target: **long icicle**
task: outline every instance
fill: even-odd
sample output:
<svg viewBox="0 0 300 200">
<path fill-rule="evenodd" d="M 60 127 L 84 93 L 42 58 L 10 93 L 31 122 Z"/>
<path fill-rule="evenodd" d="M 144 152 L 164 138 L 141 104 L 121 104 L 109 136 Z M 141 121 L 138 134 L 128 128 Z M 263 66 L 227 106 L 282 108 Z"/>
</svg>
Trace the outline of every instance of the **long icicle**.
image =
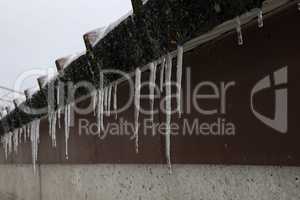
<svg viewBox="0 0 300 200">
<path fill-rule="evenodd" d="M 104 128 L 104 111 L 105 113 L 104 106 L 105 97 L 105 93 L 104 88 L 101 92 L 101 104 L 100 111 L 101 109 L 100 115 L 101 119 L 100 117 L 101 121 L 100 122 L 101 124 L 101 129 L 103 132 Z"/>
<path fill-rule="evenodd" d="M 51 133 L 52 147 L 56 147 L 56 128 L 57 118 L 57 114 L 56 112 L 52 112 L 51 115 L 51 127 L 50 131 Z"/>
<path fill-rule="evenodd" d="M 51 84 L 48 90 L 48 96 L 47 94 L 48 100 L 47 98 L 48 106 L 48 116 L 49 130 L 49 134 L 51 138 L 52 143 L 52 147 L 56 147 L 56 126 L 57 114 L 55 111 L 55 105 L 54 92 L 55 92 L 54 88 L 54 84 Z M 59 103 L 59 94 L 58 89 L 56 95 L 57 99 L 57 103 Z"/>
<path fill-rule="evenodd" d="M 61 115 L 60 100 L 60 84 L 58 84 L 57 91 L 56 96 L 57 94 L 57 115 L 58 127 L 61 128 Z"/>
<path fill-rule="evenodd" d="M 134 134 L 135 138 L 135 143 L 136 153 L 139 153 L 139 136 L 138 132 L 139 126 L 139 119 L 140 101 L 140 95 L 141 77 L 141 72 L 139 68 L 137 68 L 135 72 L 135 96 L 134 100 L 135 106 L 134 118 L 135 122 L 135 130 Z"/>
<path fill-rule="evenodd" d="M 32 148 L 32 158 L 34 174 L 36 171 L 36 164 L 38 152 L 39 137 L 39 133 L 40 119 L 31 122 L 30 127 L 30 136 Z"/>
<path fill-rule="evenodd" d="M 166 111 L 166 131 L 165 136 L 166 156 L 167 162 L 169 169 L 170 174 L 172 172 L 171 163 L 170 143 L 171 137 L 170 138 L 171 134 L 171 101 L 172 97 L 171 90 L 171 83 L 172 65 L 172 59 L 170 55 L 168 54 L 166 57 L 167 61 L 166 68 Z"/>
<path fill-rule="evenodd" d="M 67 160 L 69 159 L 68 150 L 68 142 L 69 138 L 70 124 L 70 107 L 71 105 L 69 104 L 65 106 L 64 116 L 65 118 L 65 156 Z"/>
<path fill-rule="evenodd" d="M 104 109 L 104 75 L 101 71 L 100 76 L 100 81 L 99 85 L 100 85 L 98 92 L 98 121 L 99 135 L 100 137 L 101 131 L 105 130 L 104 129 L 104 125 L 103 121 L 104 121 L 103 117 Z"/>
<path fill-rule="evenodd" d="M 183 56 L 183 48 L 182 46 L 178 46 L 177 55 L 177 87 L 177 110 L 180 118 L 182 114 L 182 104 L 181 100 L 182 94 L 181 95 L 182 89 L 182 74 Z"/>
<path fill-rule="evenodd" d="M 102 91 L 101 90 L 97 90 L 98 99 L 97 106 L 97 119 L 98 131 L 98 135 L 100 135 L 102 129 L 101 124 L 101 114 L 102 110 L 101 112 L 102 95 L 101 96 Z"/>
<path fill-rule="evenodd" d="M 154 119 L 154 105 L 155 95 L 156 79 L 156 75 L 157 63 L 151 63 L 150 66 L 150 85 L 149 89 L 150 93 L 150 102 L 151 118 L 152 123 Z"/>
<path fill-rule="evenodd" d="M 36 142 L 36 147 L 35 156 L 37 162 L 38 151 L 38 147 L 40 140 L 40 130 L 39 132 L 40 124 L 40 119 L 39 119 L 37 120 L 36 121 L 35 128 Z"/>
<path fill-rule="evenodd" d="M 35 121 L 34 121 L 30 123 L 30 133 L 31 149 L 32 161 L 33 167 L 33 171 L 35 174 L 35 165 L 36 159 L 35 157 L 36 153 L 35 155 L 36 145 L 36 135 L 34 130 L 36 129 L 34 127 Z"/>
<path fill-rule="evenodd" d="M 107 114 L 108 107 L 108 88 L 107 86 L 104 90 L 104 111 L 107 116 L 108 112 Z"/>
</svg>

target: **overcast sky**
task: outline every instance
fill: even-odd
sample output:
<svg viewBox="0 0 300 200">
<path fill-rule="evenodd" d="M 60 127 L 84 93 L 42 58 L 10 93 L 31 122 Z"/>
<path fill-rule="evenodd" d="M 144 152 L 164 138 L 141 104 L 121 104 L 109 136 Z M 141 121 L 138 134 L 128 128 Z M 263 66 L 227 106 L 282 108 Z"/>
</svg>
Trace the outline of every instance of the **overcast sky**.
<svg viewBox="0 0 300 200">
<path fill-rule="evenodd" d="M 84 50 L 84 44 L 82 39 L 82 35 L 89 31 L 109 24 L 128 12 L 131 8 L 130 0 L 25 0 L 0 0 L 0 51 L 1 55 L 0 64 L 0 86 L 4 86 L 13 88 L 16 80 L 26 71 L 34 69 L 44 69 L 55 66 L 54 62 L 57 58 L 61 57 Z M 31 77 L 26 80 L 21 89 L 26 89 L 26 87 L 33 87 L 36 83 L 36 77 Z M 0 97 L 6 93 L 5 91 L 0 91 Z M 4 98 L 10 98 L 9 96 Z"/>
</svg>

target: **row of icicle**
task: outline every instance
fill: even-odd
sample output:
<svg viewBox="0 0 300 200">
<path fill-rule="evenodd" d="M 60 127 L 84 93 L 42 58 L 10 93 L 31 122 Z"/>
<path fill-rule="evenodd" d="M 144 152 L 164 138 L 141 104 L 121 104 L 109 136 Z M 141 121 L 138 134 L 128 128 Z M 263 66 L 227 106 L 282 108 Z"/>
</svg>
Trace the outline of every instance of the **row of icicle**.
<svg viewBox="0 0 300 200">
<path fill-rule="evenodd" d="M 15 130 L 4 135 L 1 141 L 5 151 L 5 157 L 7 160 L 8 154 L 12 153 L 13 148 L 15 153 L 17 153 L 19 144 L 23 141 L 26 142 L 28 138 L 30 138 L 32 149 L 32 157 L 33 167 L 35 171 L 35 164 L 37 160 L 38 152 L 40 118 L 23 127 Z M 103 121 L 104 117 L 104 112 L 107 116 L 111 116 L 111 106 L 113 103 L 113 107 L 115 118 L 117 118 L 117 91 L 118 83 L 113 84 L 95 92 L 92 95 L 93 108 L 97 117 L 99 133 L 104 129 L 104 125 Z M 161 59 L 160 78 L 160 85 L 161 93 L 165 88 L 167 98 L 166 105 L 166 122 L 167 126 L 166 137 L 166 156 L 169 166 L 171 166 L 170 151 L 170 133 L 171 111 L 171 85 L 172 63 L 172 58 L 169 54 Z M 141 71 L 138 67 L 135 72 L 135 96 L 134 101 L 135 109 L 134 113 L 135 127 L 134 133 L 135 139 L 136 152 L 139 153 L 139 139 L 138 132 L 140 105 L 141 74 Z M 51 139 L 51 143 L 53 148 L 57 146 L 56 139 L 56 133 L 57 123 L 59 128 L 61 127 L 60 122 L 61 108 L 56 110 L 50 106 L 52 105 L 51 98 L 48 98 L 49 105 L 48 110 L 49 135 Z M 150 91 L 151 113 L 151 118 L 153 121 L 154 97 L 155 87 L 158 62 L 154 62 L 149 65 L 150 71 Z M 70 134 L 71 120 L 71 105 L 69 104 L 65 106 L 64 110 L 65 148 L 66 146 L 65 153 L 66 159 L 68 159 L 68 142 Z M 177 64 L 177 82 L 178 86 L 181 86 L 182 72 L 182 59 L 183 49 L 180 45 L 178 49 Z M 181 87 L 178 87 L 177 97 L 178 113 L 181 114 L 181 107 L 180 109 L 181 101 Z M 59 100 L 59 88 L 56 94 Z M 56 104 L 60 104 L 58 100 Z"/>
<path fill-rule="evenodd" d="M 22 141 L 26 142 L 30 138 L 32 150 L 32 159 L 34 171 L 35 171 L 35 164 L 37 160 L 38 152 L 38 146 L 40 139 L 39 134 L 40 118 L 22 127 L 11 132 L 6 133 L 1 139 L 2 144 L 5 152 L 5 158 L 14 151 L 16 154 L 18 151 L 18 146 Z M 171 110 L 172 100 L 171 96 L 172 64 L 172 58 L 170 54 L 168 54 L 161 59 L 159 76 L 160 82 L 159 88 L 162 93 L 165 89 L 166 99 L 165 106 L 166 114 L 165 153 L 166 158 L 170 171 L 171 169 L 171 152 L 170 148 L 171 140 L 171 130 L 170 126 L 171 120 Z M 99 132 L 104 129 L 103 117 L 104 111 L 109 117 L 111 114 L 111 108 L 112 92 L 113 94 L 113 107 L 115 116 L 117 119 L 117 84 L 114 84 L 103 88 L 92 94 L 93 105 L 95 113 L 97 117 Z M 141 71 L 138 67 L 135 72 L 135 96 L 134 100 L 135 108 L 134 114 L 135 126 L 134 134 L 135 138 L 135 147 L 137 154 L 139 151 L 139 136 L 138 132 L 140 104 L 141 74 Z M 177 91 L 176 95 L 177 107 L 177 112 L 180 118 L 182 113 L 181 90 L 182 74 L 183 52 L 182 46 L 179 46 L 177 52 L 177 71 L 176 75 L 177 81 Z M 56 147 L 56 127 L 58 121 L 58 127 L 61 128 L 60 119 L 62 110 L 59 108 L 55 111 L 53 108 L 49 107 L 48 117 L 49 125 L 49 133 L 52 143 L 52 147 Z M 156 83 L 157 75 L 158 62 L 154 62 L 149 65 L 150 71 L 150 91 L 151 118 L 153 122 L 154 98 L 155 92 L 154 87 Z M 71 104 L 65 106 L 64 110 L 65 122 L 65 154 L 67 160 L 68 158 L 68 142 L 70 133 L 71 121 Z M 238 44 L 242 46 L 244 42 L 242 32 L 240 18 L 237 16 L 236 21 L 237 25 L 236 29 L 238 37 Z M 258 10 L 258 24 L 259 28 L 263 28 L 263 15 L 262 10 Z M 59 89 L 57 89 L 57 104 L 59 104 L 60 95 L 59 93 Z"/>
<path fill-rule="evenodd" d="M 160 74 L 159 86 L 161 94 L 165 89 L 165 99 L 166 97 L 165 106 L 166 123 L 165 140 L 165 147 L 166 151 L 165 154 L 167 162 L 171 173 L 171 151 L 170 147 L 171 141 L 171 119 L 172 107 L 171 109 L 172 101 L 172 89 L 171 91 L 172 83 L 172 58 L 170 54 L 168 54 L 161 59 L 159 76 Z M 135 122 L 135 132 L 134 134 L 135 138 L 136 152 L 139 153 L 139 136 L 138 132 L 139 126 L 140 97 L 141 81 L 141 71 L 137 67 L 135 74 L 135 100 L 134 98 L 135 108 L 134 116 Z M 183 53 L 183 47 L 179 45 L 177 52 L 177 63 L 176 82 L 176 86 L 177 90 L 176 95 L 177 106 L 176 110 L 180 118 L 182 113 L 182 104 L 181 100 L 182 94 L 181 95 L 182 89 L 181 85 L 182 83 L 182 75 Z M 150 84 L 150 89 L 149 87 L 150 95 L 151 122 L 154 120 L 153 112 L 154 108 L 155 91 L 157 70 L 158 62 L 150 63 L 150 78 L 149 76 Z"/>
</svg>

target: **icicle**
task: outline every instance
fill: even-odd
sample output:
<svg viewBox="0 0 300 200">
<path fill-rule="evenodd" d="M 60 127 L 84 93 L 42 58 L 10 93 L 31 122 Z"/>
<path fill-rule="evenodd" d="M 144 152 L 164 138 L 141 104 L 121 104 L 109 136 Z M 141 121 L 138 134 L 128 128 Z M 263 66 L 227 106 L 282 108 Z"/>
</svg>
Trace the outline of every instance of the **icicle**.
<svg viewBox="0 0 300 200">
<path fill-rule="evenodd" d="M 136 153 L 140 152 L 139 151 L 139 137 L 138 133 L 139 123 L 139 119 L 140 101 L 140 96 L 141 78 L 141 72 L 139 68 L 137 68 L 135 74 L 135 97 L 134 101 L 135 105 L 135 111 L 134 115 L 135 125 L 135 131 L 134 135 L 135 137 L 135 141 Z"/>
<path fill-rule="evenodd" d="M 57 110 L 57 115 L 58 127 L 60 130 L 61 126 L 61 110 L 59 107 Z"/>
<path fill-rule="evenodd" d="M 182 93 L 181 95 L 182 89 L 182 73 L 183 57 L 183 48 L 182 46 L 178 46 L 177 57 L 177 110 L 180 118 L 182 114 L 182 104 L 181 99 Z"/>
<path fill-rule="evenodd" d="M 28 125 L 24 125 L 26 126 L 23 126 L 22 130 L 23 129 L 22 133 L 23 131 L 23 140 L 25 143 L 27 139 L 26 138 L 27 134 L 26 136 L 27 133 L 26 132 L 27 128 L 25 127 Z"/>
<path fill-rule="evenodd" d="M 164 80 L 165 65 L 165 58 L 162 59 L 162 60 L 160 72 L 160 91 L 163 92 Z"/>
<path fill-rule="evenodd" d="M 97 113 L 98 129 L 98 133 L 100 137 L 101 131 L 105 130 L 104 129 L 103 120 L 103 115 L 104 107 L 103 109 L 104 99 L 104 90 L 105 90 L 103 86 L 104 86 L 104 74 L 102 73 L 100 73 L 100 81 L 99 85 L 100 85 L 98 92 L 98 109 Z"/>
<path fill-rule="evenodd" d="M 107 116 L 108 114 L 108 99 L 109 87 L 106 87 L 105 90 L 105 110 Z"/>
<path fill-rule="evenodd" d="M 52 135 L 51 133 L 52 137 L 52 141 L 55 148 L 56 146 L 56 128 L 57 118 L 57 114 L 55 111 L 53 119 Z"/>
<path fill-rule="evenodd" d="M 55 106 L 54 99 L 50 93 L 48 95 L 48 115 L 49 131 L 49 135 L 51 139 L 52 143 L 52 147 L 56 147 L 56 129 L 57 113 L 55 111 Z M 57 104 L 59 107 L 59 88 L 57 91 Z M 54 86 L 51 88 L 49 89 L 54 89 Z M 51 90 L 50 92 L 52 92 Z"/>
<path fill-rule="evenodd" d="M 57 90 L 57 94 L 56 92 L 57 98 L 56 96 L 57 102 L 57 107 L 59 107 L 60 103 L 60 88 L 58 85 Z"/>
<path fill-rule="evenodd" d="M 5 135 L 3 136 L 1 136 L 0 141 L 5 153 L 5 158 L 6 156 L 6 151 L 5 144 L 6 146 L 5 141 Z"/>
<path fill-rule="evenodd" d="M 111 113 L 111 100 L 112 90 L 112 86 L 109 86 L 108 89 L 108 100 L 107 105 L 108 103 L 107 107 L 107 111 L 109 117 Z"/>
<path fill-rule="evenodd" d="M 105 114 L 108 114 L 106 113 L 107 109 L 107 88 L 104 88 L 103 91 L 103 98 L 104 102 L 102 103 L 104 103 L 104 107 L 103 112 L 104 110 Z"/>
<path fill-rule="evenodd" d="M 48 130 L 49 133 L 50 138 L 52 135 L 51 136 L 52 132 L 52 112 L 48 112 L 48 117 L 49 131 Z"/>
<path fill-rule="evenodd" d="M 11 154 L 12 150 L 12 143 L 13 133 L 11 132 L 7 133 L 2 137 L 2 143 L 5 153 L 5 159 L 7 160 L 9 154 Z"/>
<path fill-rule="evenodd" d="M 52 116 L 52 106 L 53 100 L 52 102 L 51 94 L 48 94 L 47 98 L 48 108 L 48 117 L 49 131 L 48 130 L 49 136 L 51 136 L 51 132 L 52 126 L 51 128 L 52 124 L 52 118 L 51 120 Z M 49 89 L 51 90 L 51 85 Z M 52 91 L 47 92 L 49 93 Z"/>
<path fill-rule="evenodd" d="M 101 107 L 101 91 L 99 90 L 97 90 L 96 93 L 98 97 L 97 96 L 98 100 L 97 105 L 95 108 L 97 109 L 96 115 L 97 113 L 97 122 L 98 130 L 98 134 L 100 134 L 101 130 L 100 132 L 101 128 L 101 122 L 99 121 L 101 121 L 100 117 L 101 109 L 100 105 Z"/>
<path fill-rule="evenodd" d="M 3 146 L 5 153 L 5 160 L 7 160 L 8 156 L 8 141 L 7 136 L 8 138 L 7 134 L 3 136 L 2 141 Z"/>
<path fill-rule="evenodd" d="M 28 124 L 26 130 L 27 128 L 26 133 L 27 133 L 26 137 L 30 139 L 31 133 L 31 126 L 32 125 Z"/>
<path fill-rule="evenodd" d="M 240 19 L 238 16 L 236 19 L 237 25 L 236 29 L 238 36 L 238 43 L 239 45 L 243 45 L 243 38 L 241 24 Z"/>
<path fill-rule="evenodd" d="M 4 139 L 5 140 L 4 142 L 5 148 L 4 146 L 5 150 L 5 158 L 7 161 L 8 155 L 8 136 L 6 135 Z"/>
<path fill-rule="evenodd" d="M 68 142 L 69 138 L 70 124 L 70 119 L 71 115 L 70 117 L 71 111 L 70 113 L 71 105 L 69 104 L 67 105 L 66 105 L 64 110 L 65 124 L 65 156 L 68 161 L 69 156 L 68 158 Z"/>
<path fill-rule="evenodd" d="M 21 143 L 22 141 L 23 127 L 19 129 L 18 128 L 19 135 L 19 139 L 18 143 Z"/>
<path fill-rule="evenodd" d="M 114 101 L 113 108 L 114 106 L 115 119 L 117 119 L 117 84 L 115 84 L 114 87 Z"/>
<path fill-rule="evenodd" d="M 12 152 L 13 147 L 12 142 L 13 134 L 11 131 L 8 135 L 8 153 L 11 154 Z"/>
<path fill-rule="evenodd" d="M 150 66 L 150 85 L 149 89 L 150 93 L 150 103 L 151 117 L 152 123 L 154 119 L 154 102 L 156 82 L 156 75 L 157 63 L 151 63 Z"/>
<path fill-rule="evenodd" d="M 19 133 L 17 128 L 13 133 L 13 138 L 14 148 L 14 152 L 16 155 L 18 151 L 19 137 Z"/>
<path fill-rule="evenodd" d="M 57 117 L 57 113 L 52 111 L 49 114 L 49 132 L 52 142 L 52 147 L 56 147 L 56 129 Z"/>
<path fill-rule="evenodd" d="M 263 13 L 261 9 L 259 9 L 258 14 L 258 27 L 261 28 L 264 26 L 263 19 Z"/>
<path fill-rule="evenodd" d="M 61 128 L 61 115 L 60 100 L 60 86 L 58 86 L 57 89 L 57 115 L 58 127 Z"/>
<path fill-rule="evenodd" d="M 97 105 L 98 99 L 99 101 L 98 97 L 98 93 L 96 92 L 93 93 L 91 99 L 92 97 L 93 108 L 94 116 L 96 116 Z"/>
<path fill-rule="evenodd" d="M 166 130 L 165 137 L 166 155 L 167 163 L 169 167 L 170 172 L 171 174 L 171 160 L 170 149 L 171 123 L 171 101 L 172 97 L 171 90 L 171 83 L 172 65 L 172 59 L 170 55 L 168 54 L 166 58 L 167 59 L 166 70 L 166 93 L 166 116 Z"/>
<path fill-rule="evenodd" d="M 32 158 L 34 174 L 36 171 L 36 164 L 38 152 L 39 137 L 39 133 L 40 119 L 31 122 L 30 127 L 30 137 L 32 149 Z"/>
<path fill-rule="evenodd" d="M 102 91 L 100 90 L 97 91 L 98 98 L 97 113 L 97 118 L 98 130 L 98 134 L 100 135 L 102 128 L 102 122 L 101 124 L 102 118 L 102 100 L 103 102 L 102 95 Z"/>
<path fill-rule="evenodd" d="M 101 101 L 100 106 L 100 118 L 101 130 L 104 130 L 104 122 L 103 124 L 104 119 L 103 114 L 104 116 L 104 103 L 105 97 L 104 99 L 105 93 L 104 88 L 101 92 L 100 90 Z"/>
</svg>

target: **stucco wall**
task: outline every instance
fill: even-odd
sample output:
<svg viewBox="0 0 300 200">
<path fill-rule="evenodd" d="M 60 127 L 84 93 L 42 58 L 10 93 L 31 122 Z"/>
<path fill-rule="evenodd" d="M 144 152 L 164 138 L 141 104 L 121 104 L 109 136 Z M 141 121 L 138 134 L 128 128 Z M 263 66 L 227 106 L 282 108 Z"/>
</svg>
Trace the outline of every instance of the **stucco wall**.
<svg viewBox="0 0 300 200">
<path fill-rule="evenodd" d="M 231 166 L 187 165 L 177 165 L 173 166 L 173 174 L 169 175 L 166 166 L 162 165 L 66 165 L 41 165 L 38 169 L 36 175 L 33 175 L 32 166 L 28 165 L 20 166 L 12 166 L 0 165 L 0 200 L 13 199 L 19 199 L 30 200 L 41 199 L 45 200 L 66 199 L 103 199 L 107 200 L 114 199 L 128 200 L 141 199 L 176 199 L 180 200 L 187 199 L 203 199 L 207 200 L 214 199 L 234 199 L 238 200 L 269 199 L 286 199 L 293 200 L 300 199 L 300 168 L 286 167 Z"/>
</svg>

